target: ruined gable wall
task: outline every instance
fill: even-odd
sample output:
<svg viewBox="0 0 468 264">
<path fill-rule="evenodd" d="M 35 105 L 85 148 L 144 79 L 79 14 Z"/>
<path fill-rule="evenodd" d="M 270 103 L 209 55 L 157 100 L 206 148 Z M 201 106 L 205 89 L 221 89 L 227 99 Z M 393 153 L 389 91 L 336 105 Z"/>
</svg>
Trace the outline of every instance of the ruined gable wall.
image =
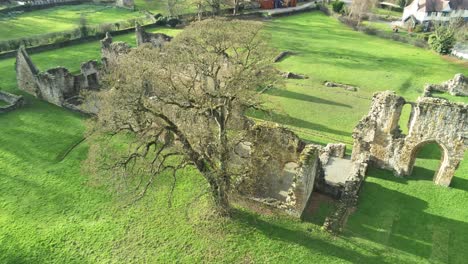
<svg viewBox="0 0 468 264">
<path fill-rule="evenodd" d="M 108 33 L 106 33 L 106 37 L 105 38 L 101 40 L 101 57 L 102 63 L 105 68 L 110 67 L 115 64 L 116 59 L 120 56 L 120 55 L 129 53 L 131 49 L 129 45 L 127 43 L 123 42 L 113 42 L 112 36 Z"/>
<path fill-rule="evenodd" d="M 155 47 L 161 48 L 163 45 L 172 40 L 172 37 L 169 36 L 165 34 L 159 33 L 149 33 L 144 30 L 139 24 L 137 24 L 135 29 L 136 39 L 136 43 L 137 47 L 144 44 L 145 43 L 150 43 Z"/>
<path fill-rule="evenodd" d="M 416 104 L 412 104 L 409 132 L 407 136 L 401 134 L 398 123 L 402 108 L 405 103 L 404 99 L 391 92 L 387 91 L 375 94 L 369 114 L 358 123 L 353 134 L 354 142 L 352 160 L 358 160 L 361 156 L 369 155 L 371 163 L 379 168 L 390 169 L 400 176 L 411 174 L 418 150 L 423 145 L 430 142 L 436 142 L 443 149 L 444 157 L 441 166 L 434 179 L 436 184 L 448 186 L 468 146 L 467 134 L 468 130 L 468 105 L 453 103 L 443 99 L 425 97 L 421 97 Z"/>
<path fill-rule="evenodd" d="M 384 168 L 393 168 L 389 161 L 392 159 L 396 141 L 398 141 L 400 134 L 398 123 L 405 100 L 393 92 L 385 91 L 374 95 L 369 113 L 358 124 L 354 130 L 353 134 L 354 142 L 352 160 L 358 160 L 361 155 L 366 155 L 370 154 L 371 161 L 378 166 Z"/>
<path fill-rule="evenodd" d="M 16 61 L 15 65 L 16 71 L 17 84 L 19 88 L 27 92 L 36 96 L 38 95 L 38 88 L 37 84 L 36 75 L 40 72 L 37 68 L 33 63 L 26 51 L 24 47 L 20 47 L 16 57 Z"/>
<path fill-rule="evenodd" d="M 426 97 L 421 97 L 413 108 L 413 114 L 410 123 L 409 132 L 404 141 L 395 152 L 394 167 L 397 175 L 410 175 L 415 161 L 418 150 L 425 144 L 431 142 L 435 142 L 441 147 L 443 158 L 440 169 L 436 174 L 434 181 L 438 184 L 448 186 L 455 172 L 464 156 L 464 153 L 468 147 L 468 105 L 453 103 L 443 99 Z"/>
<path fill-rule="evenodd" d="M 86 62 L 81 65 L 81 74 L 75 75 L 71 74 L 68 69 L 61 67 L 52 68 L 44 72 L 39 71 L 32 61 L 24 48 L 20 48 L 18 52 L 16 64 L 17 78 L 18 87 L 23 90 L 37 97 L 62 107 L 67 99 L 78 96 L 81 90 L 86 89 L 97 89 L 99 83 L 98 79 L 99 73 L 99 68 L 96 61 L 90 61 Z"/>
</svg>

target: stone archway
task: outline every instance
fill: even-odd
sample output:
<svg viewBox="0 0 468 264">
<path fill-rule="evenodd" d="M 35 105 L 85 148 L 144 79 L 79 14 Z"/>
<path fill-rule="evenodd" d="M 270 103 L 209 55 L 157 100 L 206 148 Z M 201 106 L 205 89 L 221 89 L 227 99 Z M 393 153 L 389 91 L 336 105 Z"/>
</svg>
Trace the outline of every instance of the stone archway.
<svg viewBox="0 0 468 264">
<path fill-rule="evenodd" d="M 464 157 L 464 153 L 468 148 L 468 105 L 430 97 L 420 97 L 416 103 L 412 103 L 411 111 L 407 134 L 402 134 L 398 122 L 401 115 L 402 109 L 406 102 L 402 97 L 397 95 L 393 92 L 386 91 L 374 95 L 372 105 L 368 115 L 359 122 L 353 133 L 354 143 L 352 159 L 357 160 L 361 157 L 368 157 L 374 166 L 385 169 L 393 170 L 396 176 L 406 176 L 411 175 L 418 151 L 423 146 L 431 142 L 437 143 L 442 150 L 443 158 L 434 180 L 435 184 L 449 186 L 457 168 Z"/>
<path fill-rule="evenodd" d="M 414 146 L 410 153 L 411 153 L 409 157 L 408 164 L 406 167 L 407 174 L 408 176 L 412 175 L 415 163 L 418 157 L 417 157 L 423 147 L 429 144 L 433 144 L 437 145 L 440 151 L 441 155 L 441 156 L 437 169 L 436 168 L 435 173 L 433 176 L 433 181 L 437 183 L 437 180 L 441 177 L 440 173 L 445 171 L 447 166 L 448 166 L 448 160 L 449 158 L 447 149 L 440 143 L 435 140 L 428 140 L 421 142 Z"/>
</svg>

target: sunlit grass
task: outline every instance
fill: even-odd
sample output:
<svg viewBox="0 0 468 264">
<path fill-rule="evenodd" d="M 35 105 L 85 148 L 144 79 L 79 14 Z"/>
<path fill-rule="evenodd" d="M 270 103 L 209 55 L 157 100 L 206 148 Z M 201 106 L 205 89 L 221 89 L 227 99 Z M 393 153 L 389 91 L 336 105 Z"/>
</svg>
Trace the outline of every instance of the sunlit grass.
<svg viewBox="0 0 468 264">
<path fill-rule="evenodd" d="M 160 175 L 144 199 L 131 206 L 109 188 L 99 185 L 95 178 L 80 169 L 89 150 L 86 140 L 61 161 L 57 158 L 84 136 L 84 118 L 53 105 L 26 96 L 27 106 L 16 111 L 0 115 L 0 263 L 279 263 L 414 263 L 441 262 L 464 263 L 467 257 L 468 213 L 464 206 L 468 203 L 468 152 L 457 173 L 451 189 L 433 185 L 431 180 L 440 158 L 437 147 L 429 145 L 420 152 L 413 175 L 407 178 L 397 178 L 390 172 L 371 169 L 361 194 L 357 212 L 351 216 L 343 237 L 333 237 L 322 232 L 318 224 L 299 221 L 284 215 L 260 215 L 236 206 L 232 220 L 224 220 L 212 216 L 207 197 L 198 198 L 206 189 L 207 184 L 195 170 L 187 170 L 179 174 L 171 207 L 167 204 L 172 182 L 170 175 Z M 309 80 L 288 81 L 285 89 L 271 91 L 264 97 L 274 112 L 269 118 L 288 125 L 306 139 L 322 143 L 340 140 L 348 142 L 354 125 L 368 110 L 372 93 L 391 88 L 413 101 L 422 91 L 422 85 L 427 82 L 441 82 L 453 77 L 456 72 L 466 72 L 466 68 L 446 61 L 431 52 L 351 31 L 331 18 L 312 13 L 278 19 L 268 25 L 273 37 L 273 44 L 280 50 L 295 50 L 300 54 L 286 59 L 278 65 L 281 69 L 309 75 Z M 41 70 L 61 65 L 75 72 L 82 61 L 100 58 L 100 43 L 96 41 L 32 55 L 33 60 Z M 14 59 L 0 60 L 0 88 L 15 93 L 21 93 L 16 87 Z M 347 83 L 359 86 L 359 92 L 349 92 L 322 86 L 324 80 Z M 134 33 L 113 38 L 134 43 Z M 177 31 L 163 29 L 173 36 Z"/>
<path fill-rule="evenodd" d="M 72 30 L 79 27 L 80 17 L 84 16 L 88 25 L 96 25 L 106 23 L 116 22 L 144 16 L 142 13 L 125 9 L 104 5 L 83 4 L 81 5 L 75 5 L 61 6 L 45 9 L 35 11 L 25 12 L 7 19 L 6 17 L 0 21 L 0 40 L 15 39 L 54 32 L 58 32 Z"/>
</svg>

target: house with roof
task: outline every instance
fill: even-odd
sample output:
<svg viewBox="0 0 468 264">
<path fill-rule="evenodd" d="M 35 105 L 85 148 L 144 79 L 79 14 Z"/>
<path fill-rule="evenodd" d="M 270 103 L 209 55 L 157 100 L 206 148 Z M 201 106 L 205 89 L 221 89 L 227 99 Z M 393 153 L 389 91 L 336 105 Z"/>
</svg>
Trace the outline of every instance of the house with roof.
<svg viewBox="0 0 468 264">
<path fill-rule="evenodd" d="M 420 23 L 428 25 L 432 22 L 447 22 L 453 19 L 458 18 L 464 18 L 466 22 L 468 19 L 468 0 L 415 0 L 404 9 L 402 18 L 402 22 L 413 26 Z"/>
</svg>

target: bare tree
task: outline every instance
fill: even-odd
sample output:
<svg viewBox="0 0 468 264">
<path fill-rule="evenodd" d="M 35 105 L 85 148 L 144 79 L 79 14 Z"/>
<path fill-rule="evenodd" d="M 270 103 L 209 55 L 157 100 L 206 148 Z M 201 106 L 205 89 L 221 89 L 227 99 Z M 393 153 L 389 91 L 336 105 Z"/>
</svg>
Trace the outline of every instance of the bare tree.
<svg viewBox="0 0 468 264">
<path fill-rule="evenodd" d="M 239 11 L 240 5 L 245 1 L 241 0 L 232 0 L 233 10 L 233 15 L 237 15 Z"/>
<path fill-rule="evenodd" d="M 185 0 L 167 0 L 167 8 L 169 13 L 171 17 L 177 17 L 180 13 L 181 9 L 183 8 L 186 3 L 185 4 Z"/>
<path fill-rule="evenodd" d="M 245 114 L 246 109 L 258 106 L 260 102 L 258 91 L 275 80 L 277 75 L 272 67 L 273 54 L 266 43 L 259 22 L 215 20 L 211 19 L 195 23 L 186 29 L 161 50 L 147 46 L 140 47 L 118 58 L 114 67 L 110 67 L 105 83 L 109 88 L 101 93 L 101 109 L 93 123 L 92 130 L 96 137 L 108 134 L 115 135 L 119 134 L 130 135 L 134 140 L 129 153 L 123 157 L 113 157 L 111 151 L 97 151 L 102 144 L 102 140 L 97 140 L 91 151 L 88 167 L 97 171 L 105 171 L 110 169 L 115 174 L 127 179 L 138 179 L 134 187 L 142 196 L 157 176 L 164 172 L 171 172 L 175 180 L 177 176 L 177 171 L 191 165 L 207 180 L 218 212 L 223 215 L 229 215 L 229 197 L 233 178 L 239 176 L 245 177 L 248 169 L 241 169 L 231 162 L 234 149 L 245 134 L 245 129 L 249 121 Z"/>
<path fill-rule="evenodd" d="M 375 0 L 353 0 L 349 8 L 349 16 L 352 18 L 356 19 L 358 22 L 358 24 L 362 22 L 363 18 L 368 14 L 371 9 L 375 4 Z"/>
</svg>

